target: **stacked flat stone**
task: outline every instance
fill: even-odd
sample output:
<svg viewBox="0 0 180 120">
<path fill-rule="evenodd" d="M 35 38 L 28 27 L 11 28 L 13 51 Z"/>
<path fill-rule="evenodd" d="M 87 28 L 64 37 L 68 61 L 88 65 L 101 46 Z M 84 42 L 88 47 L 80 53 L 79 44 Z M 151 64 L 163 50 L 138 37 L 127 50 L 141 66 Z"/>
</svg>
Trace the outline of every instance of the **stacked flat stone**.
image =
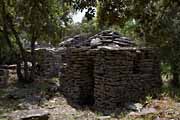
<svg viewBox="0 0 180 120">
<path fill-rule="evenodd" d="M 83 41 L 83 45 L 78 47 L 70 45 L 64 49 L 64 53 L 61 58 L 63 59 L 62 62 L 64 66 L 60 80 L 61 87 L 64 94 L 69 100 L 75 103 L 82 104 L 90 102 L 94 103 L 95 109 L 102 112 L 110 111 L 114 111 L 116 108 L 121 107 L 127 102 L 136 102 L 140 100 L 145 98 L 145 96 L 151 93 L 156 93 L 152 91 L 160 88 L 162 84 L 160 77 L 160 68 L 158 55 L 157 51 L 151 48 L 138 48 L 129 38 L 123 37 L 119 34 L 115 32 L 109 31 L 103 31 L 85 40 L 86 46 Z"/>
<path fill-rule="evenodd" d="M 63 41 L 59 44 L 59 47 L 76 47 L 89 46 L 90 44 L 89 39 L 88 41 L 88 36 L 90 35 L 86 34 L 79 34 L 81 35 L 77 35 L 73 37 L 67 39 Z"/>
<path fill-rule="evenodd" d="M 118 33 L 116 32 L 114 32 L 110 30 L 105 30 L 107 31 L 103 31 L 89 38 L 90 44 L 91 47 L 96 48 L 103 46 L 107 46 L 115 48 L 125 47 L 130 46 L 128 47 L 132 46 L 135 46 L 135 44 L 130 38 L 124 37 Z"/>
<path fill-rule="evenodd" d="M 93 62 L 91 59 L 93 58 L 89 55 L 88 50 L 89 50 L 88 48 L 84 48 L 78 49 L 70 48 L 72 49 L 68 49 L 64 54 L 69 56 L 67 56 L 65 57 L 66 61 L 66 63 L 64 63 L 64 67 L 60 81 L 64 95 L 71 101 L 78 104 L 84 104 L 88 103 L 89 104 L 93 102 L 93 80 Z"/>
<path fill-rule="evenodd" d="M 5 87 L 8 79 L 9 77 L 9 71 L 6 69 L 4 69 L 0 68 L 0 87 Z"/>
<path fill-rule="evenodd" d="M 145 49 L 123 48 L 122 48 L 118 50 L 117 49 L 113 50 L 113 49 L 102 48 L 98 50 L 95 58 L 94 71 L 94 90 L 95 108 L 100 111 L 106 112 L 107 111 L 114 111 L 116 108 L 121 107 L 127 102 L 136 102 L 140 100 L 140 99 L 144 99 L 146 95 L 147 95 L 154 92 L 153 91 L 161 87 L 162 83 L 160 76 L 159 63 L 158 58 L 153 50 Z"/>
<path fill-rule="evenodd" d="M 60 71 L 61 55 L 58 50 L 57 52 L 55 49 L 36 49 L 37 69 L 37 76 L 42 76 L 48 78 L 54 77 L 58 77 Z"/>
<path fill-rule="evenodd" d="M 103 31 L 93 36 L 88 38 L 88 35 L 77 35 L 64 41 L 59 44 L 60 47 L 77 47 L 77 48 L 86 46 L 94 48 L 97 48 L 103 46 L 108 46 L 116 48 L 131 46 L 135 46 L 135 44 L 130 38 L 124 37 L 118 33 L 116 32 L 114 32 L 110 30 L 107 30 Z"/>
</svg>

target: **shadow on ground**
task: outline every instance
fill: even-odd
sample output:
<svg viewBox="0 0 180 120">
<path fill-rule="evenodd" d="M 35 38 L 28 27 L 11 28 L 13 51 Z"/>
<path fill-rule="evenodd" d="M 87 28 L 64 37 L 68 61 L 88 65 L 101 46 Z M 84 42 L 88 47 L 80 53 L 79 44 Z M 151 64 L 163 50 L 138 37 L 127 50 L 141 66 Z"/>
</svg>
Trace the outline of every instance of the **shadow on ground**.
<svg viewBox="0 0 180 120">
<path fill-rule="evenodd" d="M 25 85 L 23 85 L 15 81 L 13 83 L 9 83 L 6 87 L 7 88 L 1 88 L 0 91 L 0 114 L 7 113 L 16 110 L 29 109 L 38 108 L 43 102 L 48 100 L 52 98 L 53 97 L 58 95 L 58 84 L 52 80 L 51 81 L 45 80 L 40 80 L 38 81 L 34 81 L 36 82 L 31 84 Z"/>
</svg>

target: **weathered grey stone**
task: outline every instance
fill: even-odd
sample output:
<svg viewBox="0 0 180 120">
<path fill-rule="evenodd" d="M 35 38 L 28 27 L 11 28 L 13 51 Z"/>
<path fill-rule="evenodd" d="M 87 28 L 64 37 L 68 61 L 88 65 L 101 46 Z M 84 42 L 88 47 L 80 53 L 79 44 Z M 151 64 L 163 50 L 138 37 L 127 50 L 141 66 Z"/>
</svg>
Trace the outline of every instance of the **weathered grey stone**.
<svg viewBox="0 0 180 120">
<path fill-rule="evenodd" d="M 78 35 L 77 35 L 71 38 L 69 38 L 65 40 L 59 44 L 59 47 L 77 47 L 86 46 L 90 46 L 90 42 L 88 39 L 87 41 L 89 34 L 80 34 Z"/>
<path fill-rule="evenodd" d="M 103 31 L 93 36 L 88 38 L 87 36 L 85 37 L 82 36 L 84 35 L 78 35 L 71 38 L 69 38 L 59 44 L 60 47 L 75 47 L 90 46 L 95 47 L 100 46 L 104 46 L 108 44 L 108 43 L 112 43 L 122 46 L 136 46 L 134 42 L 128 38 L 126 37 L 121 37 L 123 36 L 119 34 L 119 33 L 111 31 L 112 30 L 107 30 Z"/>
<path fill-rule="evenodd" d="M 127 103 L 126 108 L 129 110 L 137 111 L 140 112 L 143 107 L 143 105 L 139 103 Z"/>
<path fill-rule="evenodd" d="M 102 44 L 101 40 L 98 38 L 94 39 L 92 39 L 90 45 L 93 46 L 97 46 Z"/>
<path fill-rule="evenodd" d="M 146 108 L 142 109 L 143 110 L 139 113 L 144 116 L 150 114 L 154 114 L 158 112 L 155 108 Z"/>
<path fill-rule="evenodd" d="M 98 119 L 96 120 L 110 120 L 111 118 L 111 116 L 101 116 L 96 118 Z"/>
<path fill-rule="evenodd" d="M 129 46 L 129 44 L 125 42 L 117 41 L 113 41 L 113 43 L 114 43 L 121 46 Z"/>
<path fill-rule="evenodd" d="M 128 115 L 128 116 L 136 118 L 149 115 L 150 114 L 156 114 L 159 112 L 154 108 L 143 108 L 141 111 L 137 112 L 130 112 Z"/>
<path fill-rule="evenodd" d="M 16 111 L 10 114 L 9 116 L 9 120 L 48 120 L 49 118 L 49 112 L 47 110 L 41 109 L 34 109 L 32 110 L 26 110 Z"/>
</svg>

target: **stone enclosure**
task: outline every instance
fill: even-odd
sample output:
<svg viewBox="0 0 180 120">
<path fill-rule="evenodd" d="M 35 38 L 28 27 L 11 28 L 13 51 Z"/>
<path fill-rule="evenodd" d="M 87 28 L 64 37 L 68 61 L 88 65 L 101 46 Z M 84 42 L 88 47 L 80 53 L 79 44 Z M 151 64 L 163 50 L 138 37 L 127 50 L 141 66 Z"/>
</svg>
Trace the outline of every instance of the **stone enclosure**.
<svg viewBox="0 0 180 120">
<path fill-rule="evenodd" d="M 78 104 L 83 105 L 93 105 L 96 110 L 102 112 L 109 111 L 113 111 L 124 106 L 127 102 L 137 102 L 143 99 L 149 94 L 153 94 L 162 86 L 162 81 L 160 75 L 160 64 L 158 52 L 156 49 L 144 47 L 137 47 L 135 43 L 128 38 L 124 37 L 117 32 L 107 31 L 103 31 L 89 38 L 78 36 L 69 39 L 61 43 L 58 48 L 54 49 L 36 49 L 37 68 L 36 75 L 46 77 L 60 77 L 60 86 L 63 93 L 69 102 Z M 4 87 L 9 76 L 9 69 L 13 68 L 3 67 L 0 66 L 0 87 Z"/>
<path fill-rule="evenodd" d="M 61 87 L 64 94 L 69 101 L 73 102 L 81 105 L 88 104 L 94 105 L 96 110 L 104 112 L 105 111 L 114 111 L 116 108 L 124 106 L 125 103 L 130 102 L 136 102 L 140 100 L 145 98 L 148 94 L 152 94 L 154 90 L 156 90 L 161 87 L 162 83 L 160 76 L 160 63 L 156 49 L 142 47 L 140 48 L 136 47 L 132 41 L 128 40 L 123 37 L 119 37 L 118 40 L 116 38 L 114 39 L 112 32 L 108 32 L 105 36 L 103 32 L 93 37 L 92 37 L 90 42 L 90 46 L 72 47 L 66 48 L 62 56 L 63 68 L 61 72 L 62 74 L 60 80 Z M 114 34 L 118 37 L 117 33 Z"/>
<path fill-rule="evenodd" d="M 78 36 L 69 39 L 61 43 L 58 48 L 54 49 L 36 49 L 37 68 L 38 68 L 37 74 L 44 77 L 55 77 L 60 76 L 60 83 L 61 89 L 64 95 L 70 103 L 74 103 L 82 105 L 94 105 L 95 109 L 102 112 L 109 111 L 113 111 L 117 108 L 123 107 L 127 102 L 136 102 L 145 98 L 147 95 L 155 93 L 154 91 L 161 87 L 162 83 L 160 76 L 160 63 L 157 50 L 152 48 L 141 47 L 137 47 L 135 43 L 128 38 L 123 36 L 116 32 L 108 31 L 103 31 L 89 38 Z"/>
</svg>

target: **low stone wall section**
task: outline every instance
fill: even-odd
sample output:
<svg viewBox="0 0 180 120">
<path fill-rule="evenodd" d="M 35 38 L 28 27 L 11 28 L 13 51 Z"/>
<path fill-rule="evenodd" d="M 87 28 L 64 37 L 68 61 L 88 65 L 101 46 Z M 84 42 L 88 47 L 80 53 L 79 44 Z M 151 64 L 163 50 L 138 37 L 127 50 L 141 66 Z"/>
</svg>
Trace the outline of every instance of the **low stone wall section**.
<svg viewBox="0 0 180 120">
<path fill-rule="evenodd" d="M 7 81 L 9 77 L 9 71 L 6 69 L 1 69 L 0 67 L 0 87 L 5 87 L 7 83 Z"/>
<path fill-rule="evenodd" d="M 37 49 L 35 50 L 36 56 L 36 76 L 41 76 L 45 78 L 47 78 L 58 77 L 60 73 L 61 65 L 61 51 L 59 50 L 53 49 L 49 49 L 45 48 L 47 49 Z"/>
</svg>

